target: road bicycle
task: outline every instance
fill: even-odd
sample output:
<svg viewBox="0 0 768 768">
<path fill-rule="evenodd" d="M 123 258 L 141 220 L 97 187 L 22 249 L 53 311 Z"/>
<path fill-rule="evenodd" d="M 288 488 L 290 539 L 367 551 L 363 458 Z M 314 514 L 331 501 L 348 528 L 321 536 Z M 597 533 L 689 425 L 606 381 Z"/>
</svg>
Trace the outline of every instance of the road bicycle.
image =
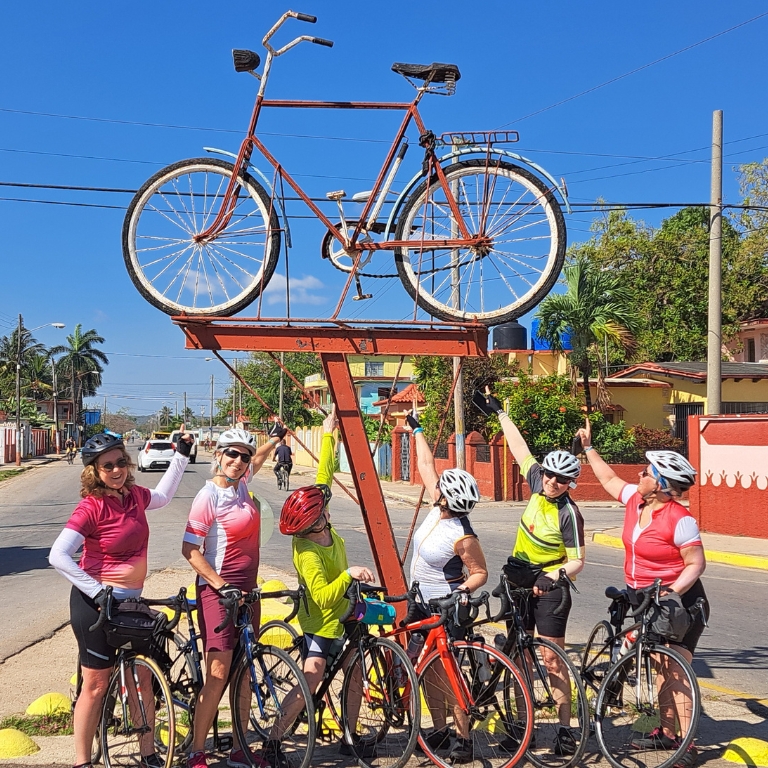
<svg viewBox="0 0 768 768">
<path fill-rule="evenodd" d="M 579 764 L 586 748 L 590 732 L 590 718 L 586 694 L 578 671 L 566 652 L 554 643 L 540 637 L 535 637 L 525 629 L 523 614 L 529 604 L 532 589 L 518 587 L 502 575 L 499 585 L 491 594 L 501 599 L 501 609 L 493 621 L 507 620 L 507 635 L 496 635 L 495 646 L 510 658 L 521 671 L 532 700 L 534 719 L 533 734 L 525 756 L 538 768 L 565 768 Z M 567 601 L 569 589 L 576 587 L 562 568 L 557 582 L 562 592 L 561 603 L 553 610 L 556 615 L 561 614 Z"/>
<path fill-rule="evenodd" d="M 286 465 L 280 462 L 275 469 L 278 490 L 282 490 L 289 491 L 289 484 L 290 474 Z"/>
<path fill-rule="evenodd" d="M 345 625 L 345 635 L 334 643 L 322 680 L 313 697 L 317 723 L 317 738 L 323 741 L 340 743 L 340 736 L 363 768 L 403 768 L 415 750 L 421 717 L 416 674 L 404 648 L 391 640 L 371 634 L 365 615 L 367 604 L 362 595 L 383 594 L 383 588 L 366 586 L 354 581 L 347 592 L 349 607 L 338 620 Z M 260 637 L 293 637 L 289 651 L 297 660 L 301 659 L 303 639 L 287 621 L 275 620 L 264 625 Z M 404 601 L 403 597 L 384 597 L 387 602 Z"/>
<path fill-rule="evenodd" d="M 612 601 L 612 623 L 600 622 L 592 631 L 582 660 L 582 679 L 591 687 L 599 686 L 594 713 L 596 734 L 601 751 L 614 768 L 668 768 L 681 762 L 696 735 L 702 704 L 697 679 L 688 661 L 652 629 L 658 609 L 661 580 L 657 579 L 653 585 L 643 590 L 643 602 L 631 612 L 626 590 L 607 589 L 606 594 Z M 704 600 L 700 599 L 689 611 L 693 615 L 704 611 Z M 662 725 L 676 733 L 674 740 L 658 732 Z M 625 628 L 620 628 L 626 615 L 638 620 Z"/>
<path fill-rule="evenodd" d="M 520 139 L 516 131 L 473 131 L 436 134 L 426 128 L 418 109 L 424 94 L 452 95 L 461 73 L 455 64 L 395 64 L 391 67 L 417 90 L 412 102 L 308 101 L 264 98 L 274 60 L 304 41 L 331 47 L 333 42 L 304 34 L 276 50 L 269 40 L 289 18 L 315 23 L 316 17 L 288 10 L 261 41 L 267 51 L 262 74 L 256 73 L 261 58 L 251 50 L 233 50 L 235 70 L 252 74 L 260 83 L 246 136 L 237 154 L 210 148 L 214 152 L 232 159 L 202 158 L 182 160 L 159 171 L 140 187 L 127 209 L 122 235 L 125 265 L 138 291 L 154 306 L 171 315 L 230 316 L 261 297 L 276 269 L 283 238 L 289 247 L 292 234 L 285 208 L 286 184 L 326 228 L 320 255 L 348 276 L 332 319 L 337 318 L 354 280 L 357 300 L 372 297 L 362 289 L 362 278 L 398 277 L 414 303 L 412 320 L 418 320 L 418 308 L 431 317 L 450 322 L 504 323 L 529 311 L 548 293 L 560 273 L 566 249 L 565 223 L 558 196 L 568 206 L 566 188 L 540 166 L 503 146 Z M 351 216 L 344 210 L 345 191 L 331 191 L 325 196 L 338 205 L 338 220 L 329 218 L 257 136 L 257 126 L 263 108 L 394 110 L 405 114 L 371 190 L 354 195 L 350 201 L 363 207 Z M 414 126 L 424 155 L 419 169 L 394 192 L 394 185 L 409 146 L 408 130 Z M 395 273 L 385 264 L 376 271 L 369 264 L 378 251 L 386 251 L 394 261 Z M 271 168 L 271 179 L 251 162 L 256 149 Z"/>
<path fill-rule="evenodd" d="M 72 465 L 77 454 L 77 449 L 67 449 L 66 457 L 68 464 Z"/>
</svg>

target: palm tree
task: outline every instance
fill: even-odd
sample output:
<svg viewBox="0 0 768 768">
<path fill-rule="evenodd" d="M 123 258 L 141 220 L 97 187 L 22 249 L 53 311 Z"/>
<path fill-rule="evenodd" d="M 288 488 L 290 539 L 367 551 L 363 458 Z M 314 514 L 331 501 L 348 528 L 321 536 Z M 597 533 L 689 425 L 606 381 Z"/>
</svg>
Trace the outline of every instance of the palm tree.
<svg viewBox="0 0 768 768">
<path fill-rule="evenodd" d="M 160 425 L 168 425 L 173 415 L 172 410 L 165 404 L 160 411 L 158 415 Z"/>
<path fill-rule="evenodd" d="M 72 334 L 67 337 L 67 344 L 50 348 L 49 355 L 62 355 L 56 364 L 58 373 L 69 378 L 71 384 L 70 393 L 74 408 L 74 424 L 79 423 L 79 415 L 82 408 L 83 398 L 95 396 L 98 388 L 102 382 L 103 366 L 109 363 L 107 356 L 95 346 L 104 343 L 104 339 L 93 328 L 83 333 L 81 324 L 77 324 Z"/>
<path fill-rule="evenodd" d="M 24 369 L 22 369 L 26 372 L 27 390 L 34 400 L 42 399 L 49 396 L 52 392 L 52 373 L 49 354 L 40 354 L 39 353 L 30 357 Z"/>
<path fill-rule="evenodd" d="M 587 413 L 593 410 L 589 384 L 591 365 L 590 352 L 596 353 L 599 362 L 600 356 L 600 347 L 606 340 L 628 351 L 634 347 L 639 320 L 630 295 L 611 272 L 601 270 L 593 265 L 588 258 L 580 254 L 574 261 L 564 268 L 564 281 L 567 288 L 565 294 L 550 294 L 541 302 L 537 315 L 539 322 L 539 336 L 549 344 L 553 350 L 563 351 L 565 341 L 570 338 L 572 348 L 571 362 L 582 374 Z M 602 377 L 602 368 L 598 363 L 598 401 L 604 399 L 607 395 Z"/>
<path fill-rule="evenodd" d="M 22 320 L 21 333 L 19 338 L 19 327 L 15 328 L 9 335 L 0 337 L 0 376 L 6 376 L 15 377 L 17 361 L 21 363 L 22 370 L 35 355 L 44 354 L 45 350 L 44 345 L 36 341 L 29 330 L 24 327 Z"/>
</svg>

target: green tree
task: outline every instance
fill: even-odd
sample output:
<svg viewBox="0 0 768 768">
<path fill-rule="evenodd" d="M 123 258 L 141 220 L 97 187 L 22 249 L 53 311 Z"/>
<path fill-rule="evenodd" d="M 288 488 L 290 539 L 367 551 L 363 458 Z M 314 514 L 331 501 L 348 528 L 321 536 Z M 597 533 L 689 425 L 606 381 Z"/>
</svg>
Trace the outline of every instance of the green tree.
<svg viewBox="0 0 768 768">
<path fill-rule="evenodd" d="M 83 333 L 81 324 L 77 324 L 72 334 L 67 337 L 67 344 L 50 348 L 49 355 L 61 355 L 56 364 L 57 376 L 63 381 L 68 380 L 70 385 L 69 394 L 75 405 L 75 423 L 79 423 L 79 415 L 82 409 L 83 398 L 95 396 L 102 381 L 103 367 L 110 362 L 105 353 L 97 347 L 106 341 L 93 328 Z"/>
<path fill-rule="evenodd" d="M 173 416 L 171 409 L 165 404 L 158 413 L 158 421 L 161 426 L 169 426 Z"/>
<path fill-rule="evenodd" d="M 17 325 L 10 334 L 0 337 L 0 394 L 5 397 L 15 397 L 15 387 L 17 362 L 21 364 L 20 377 L 23 389 L 28 377 L 28 370 L 30 362 L 35 356 L 45 354 L 45 347 L 34 338 L 29 330 L 25 327 L 22 318 L 21 330 Z"/>
<path fill-rule="evenodd" d="M 570 364 L 578 368 L 583 378 L 585 398 L 588 412 L 593 411 L 589 386 L 593 355 L 599 359 L 601 347 L 606 340 L 623 349 L 632 349 L 639 323 L 630 294 L 612 272 L 598 268 L 582 254 L 577 254 L 574 260 L 564 268 L 564 279 L 567 289 L 564 294 L 550 294 L 540 303 L 537 315 L 539 322 L 539 336 L 548 342 L 552 349 L 562 351 L 568 338 L 572 347 Z M 602 366 L 598 366 L 598 375 L 602 374 Z"/>
<path fill-rule="evenodd" d="M 52 378 L 51 359 L 49 354 L 37 353 L 29 357 L 24 369 L 26 381 L 25 391 L 35 400 L 46 399 L 51 397 L 53 389 L 52 386 Z"/>
</svg>

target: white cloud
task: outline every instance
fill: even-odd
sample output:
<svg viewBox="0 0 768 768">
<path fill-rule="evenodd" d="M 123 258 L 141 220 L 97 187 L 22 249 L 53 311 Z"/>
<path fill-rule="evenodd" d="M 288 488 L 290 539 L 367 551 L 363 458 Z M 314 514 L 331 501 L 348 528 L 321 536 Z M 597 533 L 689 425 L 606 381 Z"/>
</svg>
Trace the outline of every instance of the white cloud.
<svg viewBox="0 0 768 768">
<path fill-rule="evenodd" d="M 328 301 L 326 285 L 313 275 L 305 275 L 301 277 L 290 277 L 290 297 L 291 305 L 298 304 L 321 305 Z M 275 272 L 272 277 L 264 292 L 264 297 L 267 305 L 284 304 L 286 293 L 286 279 L 284 274 Z"/>
</svg>

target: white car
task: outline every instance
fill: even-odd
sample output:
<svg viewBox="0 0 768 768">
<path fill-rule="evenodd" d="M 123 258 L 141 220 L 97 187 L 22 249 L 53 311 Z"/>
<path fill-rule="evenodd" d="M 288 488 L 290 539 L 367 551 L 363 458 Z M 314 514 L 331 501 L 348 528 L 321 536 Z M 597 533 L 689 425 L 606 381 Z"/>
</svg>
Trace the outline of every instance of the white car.
<svg viewBox="0 0 768 768">
<path fill-rule="evenodd" d="M 169 438 L 173 448 L 176 449 L 176 446 L 182 434 L 183 433 L 178 430 L 172 432 Z M 192 445 L 189 458 L 189 463 L 193 464 L 196 463 L 197 453 L 197 440 L 195 440 Z"/>
<path fill-rule="evenodd" d="M 140 472 L 155 469 L 166 469 L 169 465 L 175 453 L 172 443 L 167 440 L 148 440 L 143 447 L 139 449 L 137 465 Z"/>
</svg>

